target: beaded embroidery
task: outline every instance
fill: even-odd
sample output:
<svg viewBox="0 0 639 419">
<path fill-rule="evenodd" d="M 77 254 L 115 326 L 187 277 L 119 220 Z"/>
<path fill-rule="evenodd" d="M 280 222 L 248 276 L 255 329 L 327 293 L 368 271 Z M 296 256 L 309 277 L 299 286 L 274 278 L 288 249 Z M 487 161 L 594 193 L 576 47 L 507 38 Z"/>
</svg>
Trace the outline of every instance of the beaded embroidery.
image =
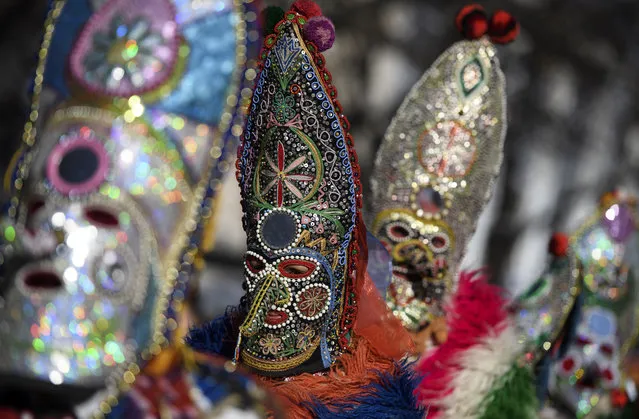
<svg viewBox="0 0 639 419">
<path fill-rule="evenodd" d="M 393 275 L 387 296 L 387 303 L 406 328 L 415 332 L 426 326 L 433 316 L 442 316 L 442 299 L 452 287 L 467 244 L 475 230 L 477 221 L 491 194 L 493 184 L 501 166 L 503 145 L 506 129 L 505 84 L 493 44 L 485 37 L 478 40 L 458 42 L 444 52 L 411 90 L 388 129 L 377 156 L 372 181 L 373 193 L 371 231 L 387 248 L 393 257 Z"/>
<path fill-rule="evenodd" d="M 238 342 L 239 360 L 264 375 L 289 376 L 294 368 L 296 372 L 314 372 L 329 367 L 349 343 L 349 335 L 355 311 L 354 285 L 358 255 L 358 228 L 360 198 L 359 171 L 346 120 L 342 115 L 330 74 L 323 68 L 324 58 L 312 43 L 306 43 L 300 34 L 307 18 L 291 11 L 276 27 L 276 33 L 266 38 L 261 71 L 254 94 L 243 141 L 238 153 L 238 179 L 241 188 L 248 247 L 245 264 L 248 313 L 241 327 Z M 319 361 L 306 365 L 315 355 Z"/>
</svg>

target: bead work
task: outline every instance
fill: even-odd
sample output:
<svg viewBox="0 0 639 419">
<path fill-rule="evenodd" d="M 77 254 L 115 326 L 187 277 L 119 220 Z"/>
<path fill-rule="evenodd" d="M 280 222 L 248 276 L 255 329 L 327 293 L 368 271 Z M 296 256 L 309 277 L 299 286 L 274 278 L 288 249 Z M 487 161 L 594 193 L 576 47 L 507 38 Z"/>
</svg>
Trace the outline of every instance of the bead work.
<svg viewBox="0 0 639 419">
<path fill-rule="evenodd" d="M 505 84 L 494 47 L 486 37 L 477 40 L 458 42 L 445 51 L 411 90 L 388 129 L 377 156 L 372 181 L 372 233 L 386 245 L 394 257 L 395 275 L 386 301 L 409 330 L 416 331 L 428 324 L 429 313 L 441 316 L 443 298 L 451 289 L 468 242 L 475 230 L 477 221 L 491 194 L 493 184 L 501 166 L 503 145 L 506 129 Z M 427 224 L 439 232 L 437 236 L 423 235 Z M 406 241 L 428 243 L 409 251 Z M 403 217 L 404 223 L 398 226 L 397 219 Z"/>
<path fill-rule="evenodd" d="M 281 376 L 291 375 L 293 369 L 298 372 L 315 372 L 319 366 L 305 367 L 319 346 L 322 363 L 319 368 L 327 368 L 348 344 L 348 336 L 355 310 L 355 296 L 352 290 L 358 254 L 358 231 L 356 227 L 361 202 L 357 163 L 352 146 L 352 140 L 346 131 L 347 123 L 341 112 L 330 75 L 323 67 L 325 61 L 312 44 L 306 44 L 300 33 L 307 20 L 296 12 L 289 12 L 265 41 L 261 71 L 254 94 L 243 141 L 238 153 L 238 180 L 240 184 L 248 249 L 247 258 L 256 258 L 246 269 L 248 314 L 240 330 L 240 360 L 262 374 Z M 265 262 L 260 273 L 254 267 L 261 265 L 256 261 Z"/>
</svg>

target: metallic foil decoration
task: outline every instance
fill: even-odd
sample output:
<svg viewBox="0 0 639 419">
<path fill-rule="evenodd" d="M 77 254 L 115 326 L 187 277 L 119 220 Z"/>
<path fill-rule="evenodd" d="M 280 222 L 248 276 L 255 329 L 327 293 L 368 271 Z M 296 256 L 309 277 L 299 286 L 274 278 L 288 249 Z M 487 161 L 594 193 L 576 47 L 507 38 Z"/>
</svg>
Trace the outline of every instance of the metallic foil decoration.
<svg viewBox="0 0 639 419">
<path fill-rule="evenodd" d="M 393 258 L 393 278 L 387 293 L 387 303 L 409 331 L 416 332 L 426 326 L 434 316 L 442 316 L 442 300 L 454 285 L 458 268 L 481 213 L 491 195 L 493 184 L 499 172 L 506 129 L 505 81 L 496 55 L 496 49 L 486 36 L 478 40 L 458 42 L 445 51 L 410 91 L 388 129 L 378 152 L 373 173 L 370 230 L 387 247 Z"/>
<path fill-rule="evenodd" d="M 550 255 L 546 269 L 539 279 L 527 290 L 514 301 L 513 308 L 516 323 L 521 331 L 521 339 L 528 347 L 530 351 L 528 357 L 531 360 L 537 359 L 556 348 L 555 344 L 565 329 L 566 324 L 575 307 L 582 284 L 578 262 L 571 250 L 565 255 Z"/>
<path fill-rule="evenodd" d="M 624 394 L 626 382 L 622 366 L 624 358 L 635 341 L 639 330 L 639 289 L 636 281 L 639 264 L 639 227 L 635 199 L 619 193 L 611 193 L 604 196 L 599 207 L 569 239 L 567 253 L 551 257 L 544 274 L 514 304 L 513 313 L 521 331 L 521 339 L 529 345 L 528 360 L 538 362 L 537 381 L 541 401 L 549 397 L 549 403 L 580 418 L 586 417 L 600 401 L 614 393 Z"/>
<path fill-rule="evenodd" d="M 356 292 L 356 275 L 363 275 L 366 266 L 358 267 L 360 241 L 365 232 L 358 228 L 360 199 L 359 170 L 347 124 L 338 103 L 333 100 L 336 95 L 329 72 L 324 69 L 325 59 L 301 35 L 307 18 L 289 10 L 284 22 L 276 27 L 276 33 L 267 37 L 262 55 L 263 66 L 256 87 L 239 156 L 238 175 L 241 191 L 248 250 L 245 257 L 246 309 L 236 347 L 236 360 L 264 376 L 290 376 L 305 372 L 316 372 L 328 368 L 349 344 L 355 314 Z"/>
<path fill-rule="evenodd" d="M 24 145 L 6 179 L 13 192 L 3 230 L 0 320 L 0 375 L 14 377 L 16 384 L 29 382 L 94 391 L 108 384 L 107 394 L 98 409 L 107 414 L 117 402 L 117 391 L 131 386 L 143 366 L 166 346 L 184 301 L 187 282 L 224 173 L 229 170 L 242 128 L 244 111 L 250 100 L 258 36 L 256 11 L 250 0 L 187 1 L 151 0 L 64 1 L 54 1 L 47 21 L 34 82 L 32 111 L 24 132 Z"/>
<path fill-rule="evenodd" d="M 586 417 L 603 396 L 624 388 L 626 383 L 622 367 L 625 356 L 636 340 L 639 329 L 639 287 L 637 283 L 639 264 L 639 221 L 635 199 L 609 194 L 602 199 L 601 207 L 591 216 L 571 238 L 571 245 L 574 257 L 580 266 L 583 280 L 583 306 L 574 337 L 565 351 L 554 365 L 550 376 L 549 393 L 555 403 L 566 406 L 578 417 Z"/>
</svg>

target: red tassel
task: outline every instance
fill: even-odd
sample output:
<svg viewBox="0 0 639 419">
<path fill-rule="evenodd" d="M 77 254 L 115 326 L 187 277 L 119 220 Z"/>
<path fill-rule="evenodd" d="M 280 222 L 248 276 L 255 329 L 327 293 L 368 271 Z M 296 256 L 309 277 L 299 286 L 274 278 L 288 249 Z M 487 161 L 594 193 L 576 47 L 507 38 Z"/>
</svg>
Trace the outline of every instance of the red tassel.
<svg viewBox="0 0 639 419">
<path fill-rule="evenodd" d="M 567 255 L 569 244 L 569 239 L 565 234 L 561 233 L 555 233 L 551 238 L 548 249 L 550 253 L 556 256 L 562 257 Z"/>
<path fill-rule="evenodd" d="M 488 18 L 482 6 L 475 4 L 471 4 L 462 8 L 457 15 L 455 23 L 458 30 L 466 39 L 472 40 L 480 38 L 487 33 L 489 26 Z"/>
<path fill-rule="evenodd" d="M 488 33 L 493 43 L 506 44 L 515 40 L 518 35 L 520 30 L 520 26 L 516 19 L 506 11 L 498 10 L 493 15 L 490 20 L 488 31 Z"/>
</svg>

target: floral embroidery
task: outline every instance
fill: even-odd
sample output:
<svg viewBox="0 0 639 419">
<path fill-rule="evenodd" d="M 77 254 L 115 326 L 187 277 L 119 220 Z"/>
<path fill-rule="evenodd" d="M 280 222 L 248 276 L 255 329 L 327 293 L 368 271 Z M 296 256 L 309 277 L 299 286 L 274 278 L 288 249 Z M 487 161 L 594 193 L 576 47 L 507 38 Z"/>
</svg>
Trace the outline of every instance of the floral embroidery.
<svg viewBox="0 0 639 419">
<path fill-rule="evenodd" d="M 296 348 L 301 350 L 305 350 L 312 344 L 312 339 L 315 335 L 315 331 L 307 326 L 304 330 L 299 333 L 297 339 Z"/>
<path fill-rule="evenodd" d="M 265 188 L 263 194 L 265 194 L 274 187 L 277 186 L 277 206 L 281 207 L 283 203 L 284 185 L 297 199 L 303 199 L 303 194 L 293 182 L 310 182 L 315 179 L 313 175 L 289 173 L 303 164 L 306 160 L 306 156 L 301 156 L 297 158 L 285 168 L 285 150 L 282 143 L 278 141 L 277 152 L 277 165 L 273 162 L 269 155 L 265 155 L 269 165 L 272 170 L 265 170 L 264 173 L 265 176 L 272 179 Z"/>
<path fill-rule="evenodd" d="M 325 308 L 329 295 L 328 290 L 322 287 L 314 286 L 303 291 L 300 294 L 299 300 L 297 306 L 303 316 L 307 317 L 312 317 L 317 315 Z"/>
<path fill-rule="evenodd" d="M 265 336 L 259 340 L 259 344 L 262 349 L 262 353 L 267 356 L 269 353 L 273 355 L 277 355 L 277 354 L 282 347 L 282 342 L 281 338 L 276 337 L 270 333 Z"/>
<path fill-rule="evenodd" d="M 274 100 L 275 104 L 275 116 L 278 122 L 285 123 L 295 117 L 296 113 L 295 108 L 295 101 L 294 97 L 287 95 L 285 97 L 284 92 L 278 91 L 275 96 Z"/>
</svg>

